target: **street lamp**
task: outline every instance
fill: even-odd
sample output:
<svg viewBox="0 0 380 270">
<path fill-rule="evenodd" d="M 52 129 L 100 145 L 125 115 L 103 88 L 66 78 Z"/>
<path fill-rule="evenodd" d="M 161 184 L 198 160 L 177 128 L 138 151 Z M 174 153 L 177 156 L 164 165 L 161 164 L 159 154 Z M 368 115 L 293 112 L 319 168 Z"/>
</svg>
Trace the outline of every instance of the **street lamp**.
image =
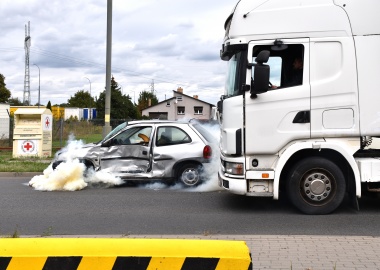
<svg viewBox="0 0 380 270">
<path fill-rule="evenodd" d="M 135 90 L 131 90 L 129 91 L 134 93 L 134 104 L 136 104 L 135 101 Z"/>
<path fill-rule="evenodd" d="M 90 97 L 91 95 L 91 82 L 89 78 L 85 77 L 83 78 L 85 78 L 89 81 L 90 85 Z"/>
<path fill-rule="evenodd" d="M 37 68 L 38 66 L 39 72 L 39 81 L 38 96 L 38 109 L 40 106 L 40 69 L 38 65 L 36 64 L 32 64 L 35 65 Z"/>
<path fill-rule="evenodd" d="M 83 78 L 87 79 L 90 84 L 90 95 L 91 99 L 90 102 L 90 106 L 89 111 L 90 117 L 92 120 L 92 103 L 91 88 L 91 82 L 89 78 L 85 77 Z"/>
</svg>

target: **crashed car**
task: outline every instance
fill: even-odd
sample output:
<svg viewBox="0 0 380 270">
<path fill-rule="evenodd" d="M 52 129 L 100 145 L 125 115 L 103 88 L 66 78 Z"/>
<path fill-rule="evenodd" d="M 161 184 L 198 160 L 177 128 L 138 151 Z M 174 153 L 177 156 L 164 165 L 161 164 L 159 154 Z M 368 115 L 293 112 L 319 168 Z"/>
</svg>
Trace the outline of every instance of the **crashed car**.
<svg viewBox="0 0 380 270">
<path fill-rule="evenodd" d="M 158 181 L 170 183 L 179 182 L 188 187 L 198 185 L 207 178 L 207 172 L 211 165 L 212 149 L 216 149 L 217 145 L 215 138 L 199 122 L 181 122 L 156 120 L 126 122 L 113 129 L 101 142 L 84 145 L 72 153 L 66 150 L 58 152 L 52 164 L 53 169 L 66 160 L 76 158 L 86 165 L 86 169 L 102 170 L 128 181 Z"/>
</svg>

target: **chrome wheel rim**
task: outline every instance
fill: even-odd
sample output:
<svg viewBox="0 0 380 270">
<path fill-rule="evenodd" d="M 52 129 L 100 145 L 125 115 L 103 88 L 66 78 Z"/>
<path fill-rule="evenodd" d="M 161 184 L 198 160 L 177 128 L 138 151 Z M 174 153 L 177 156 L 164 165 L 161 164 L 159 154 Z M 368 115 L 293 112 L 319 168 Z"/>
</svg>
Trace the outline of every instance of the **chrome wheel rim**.
<svg viewBox="0 0 380 270">
<path fill-rule="evenodd" d="M 200 177 L 198 170 L 197 170 L 193 168 L 188 168 L 190 169 L 187 169 L 182 173 L 181 178 L 182 181 L 185 185 L 190 186 L 196 185 L 199 181 Z"/>
</svg>

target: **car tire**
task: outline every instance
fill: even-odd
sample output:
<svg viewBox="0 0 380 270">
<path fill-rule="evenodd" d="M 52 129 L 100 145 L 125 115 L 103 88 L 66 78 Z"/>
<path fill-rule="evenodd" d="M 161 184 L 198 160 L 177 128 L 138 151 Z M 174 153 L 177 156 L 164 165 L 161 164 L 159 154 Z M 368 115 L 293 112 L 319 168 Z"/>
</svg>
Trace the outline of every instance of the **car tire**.
<svg viewBox="0 0 380 270">
<path fill-rule="evenodd" d="M 91 162 L 84 160 L 80 160 L 80 163 L 83 163 L 85 166 L 84 176 L 86 177 L 88 176 L 90 171 L 94 171 L 95 167 L 94 166 Z M 52 169 L 55 170 L 59 164 L 60 164 L 65 161 L 56 161 L 52 163 Z"/>
<path fill-rule="evenodd" d="M 59 164 L 60 164 L 64 161 L 56 161 L 52 163 L 52 169 L 55 170 Z"/>
<path fill-rule="evenodd" d="M 317 157 L 310 157 L 302 160 L 295 164 L 291 170 L 287 180 L 287 184 L 286 188 L 288 197 L 292 204 L 302 212 L 306 214 L 311 214 L 315 215 L 328 214 L 338 208 L 343 201 L 346 189 L 346 183 L 344 175 L 339 167 L 334 163 L 328 159 Z"/>
<path fill-rule="evenodd" d="M 177 181 L 182 184 L 186 187 L 193 187 L 199 185 L 202 181 L 201 177 L 202 167 L 201 165 L 194 163 L 189 163 L 182 165 L 178 170 L 177 177 Z"/>
</svg>

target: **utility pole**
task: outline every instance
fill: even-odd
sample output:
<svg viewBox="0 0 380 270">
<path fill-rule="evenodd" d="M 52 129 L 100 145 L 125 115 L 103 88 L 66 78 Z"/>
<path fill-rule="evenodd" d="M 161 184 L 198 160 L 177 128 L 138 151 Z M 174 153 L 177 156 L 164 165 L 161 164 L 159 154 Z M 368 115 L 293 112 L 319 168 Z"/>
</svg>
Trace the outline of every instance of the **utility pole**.
<svg viewBox="0 0 380 270">
<path fill-rule="evenodd" d="M 103 128 L 103 139 L 112 129 L 112 128 L 110 124 L 111 97 L 111 69 L 112 35 L 112 0 L 107 0 L 107 36 L 106 63 L 106 87 L 105 110 L 105 124 Z"/>
</svg>

